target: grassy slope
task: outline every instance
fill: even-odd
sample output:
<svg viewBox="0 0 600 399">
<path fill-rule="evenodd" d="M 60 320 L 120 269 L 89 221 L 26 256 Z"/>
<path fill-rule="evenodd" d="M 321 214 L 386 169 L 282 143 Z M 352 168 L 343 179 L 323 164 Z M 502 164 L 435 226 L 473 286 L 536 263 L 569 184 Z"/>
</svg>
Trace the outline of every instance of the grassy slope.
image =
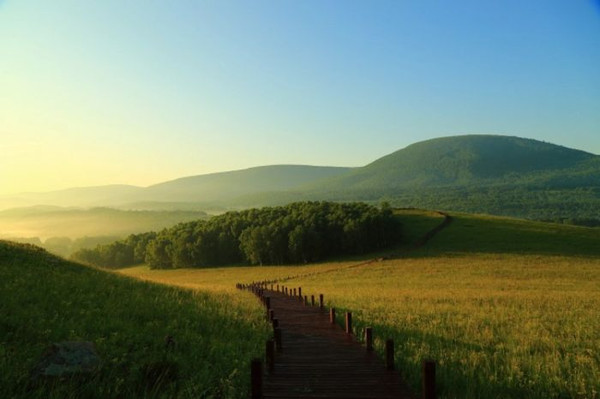
<svg viewBox="0 0 600 399">
<path fill-rule="evenodd" d="M 305 291 L 326 292 L 332 306 L 353 311 L 360 328 L 371 324 L 380 338 L 391 337 L 395 339 L 400 367 L 417 391 L 419 382 L 419 364 L 423 359 L 433 358 L 439 361 L 438 379 L 441 397 L 477 397 L 494 398 L 517 397 L 539 398 L 566 397 L 595 398 L 600 393 L 600 334 L 600 230 L 580 228 L 507 219 L 458 215 L 451 226 L 420 251 L 404 259 L 385 262 L 348 272 L 330 273 L 325 280 L 318 276 L 295 280 L 293 284 L 303 286 Z"/>
<path fill-rule="evenodd" d="M 307 295 L 323 293 L 330 306 L 352 311 L 358 330 L 367 325 L 374 326 L 379 351 L 385 337 L 394 337 L 399 367 L 415 390 L 419 392 L 420 362 L 426 358 L 437 358 L 440 398 L 495 398 L 518 397 L 543 398 L 596 398 L 600 391 L 600 265 L 600 230 L 470 215 L 455 215 L 453 223 L 425 247 L 402 259 L 385 261 L 358 268 L 344 268 L 353 262 L 294 267 L 232 268 L 205 270 L 183 270 L 152 272 L 143 268 L 129 269 L 127 273 L 175 284 L 185 284 L 217 291 L 227 290 L 236 281 L 249 281 L 324 271 L 328 273 L 288 280 L 289 286 L 302 286 Z M 415 237 L 436 219 L 431 213 L 423 220 L 416 210 L 406 214 L 409 236 Z"/>
<path fill-rule="evenodd" d="M 588 153 L 534 140 L 514 137 L 485 135 L 467 135 L 439 138 L 416 143 L 381 158 L 364 167 L 353 170 L 346 174 L 331 179 L 320 188 L 326 192 L 333 190 L 383 190 L 388 192 L 394 188 L 436 187 L 448 185 L 456 185 L 509 184 L 513 186 L 517 184 L 529 184 L 540 181 L 547 183 L 554 177 L 561 181 L 568 180 L 570 176 L 576 176 L 584 169 L 595 177 L 599 174 L 598 156 Z M 589 185 L 593 180 L 589 180 L 588 185 L 581 182 L 580 186 Z"/>
<path fill-rule="evenodd" d="M 249 386 L 249 359 L 262 354 L 266 331 L 260 307 L 250 294 L 209 294 L 137 281 L 64 261 L 36 248 L 0 241 L 0 381 L 0 391 L 3 397 L 20 398 L 53 398 L 170 397 L 176 396 L 194 398 L 211 397 L 240 398 L 247 397 Z M 50 343 L 69 340 L 93 341 L 104 362 L 100 371 L 87 379 L 60 382 L 56 387 L 30 384 L 29 373 Z M 178 377 L 175 382 L 151 388 L 153 379 L 145 373 L 161 361 L 169 361 L 178 368 Z M 167 351 L 164 342 L 165 335 L 172 335 L 177 343 L 175 349 Z"/>
</svg>

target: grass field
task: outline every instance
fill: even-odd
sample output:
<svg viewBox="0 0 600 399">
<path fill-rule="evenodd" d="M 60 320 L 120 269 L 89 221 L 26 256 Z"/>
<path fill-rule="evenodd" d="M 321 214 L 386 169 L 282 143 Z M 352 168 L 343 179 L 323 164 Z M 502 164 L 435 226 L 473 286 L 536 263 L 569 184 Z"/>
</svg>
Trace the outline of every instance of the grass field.
<svg viewBox="0 0 600 399">
<path fill-rule="evenodd" d="M 8 398 L 247 398 L 249 393 L 249 363 L 252 357 L 261 356 L 267 334 L 262 309 L 250 293 L 206 293 L 144 282 L 70 263 L 33 247 L 0 241 L 0 397 Z M 74 340 L 93 341 L 102 360 L 102 365 L 97 372 L 87 377 L 56 381 L 32 382 L 29 374 L 51 343 Z M 167 348 L 164 342 L 167 335 L 172 335 L 177 345 Z"/>
<path fill-rule="evenodd" d="M 467 215 L 455 215 L 452 224 L 424 247 L 399 259 L 379 262 L 355 268 L 348 267 L 361 261 L 357 259 L 309 266 L 267 267 L 239 267 L 197 270 L 150 271 L 142 266 L 122 271 L 133 276 L 208 290 L 215 293 L 232 292 L 234 283 L 285 277 L 289 286 L 302 286 L 304 294 L 324 293 L 328 304 L 339 309 L 338 316 L 345 310 L 352 310 L 358 330 L 368 325 L 374 328 L 379 351 L 384 338 L 394 337 L 399 368 L 415 391 L 419 392 L 420 362 L 428 357 L 438 361 L 438 390 L 441 398 L 599 398 L 600 392 L 600 230 L 509 219 Z M 407 211 L 407 241 L 440 221 L 432 212 L 419 215 L 419 211 Z"/>
</svg>

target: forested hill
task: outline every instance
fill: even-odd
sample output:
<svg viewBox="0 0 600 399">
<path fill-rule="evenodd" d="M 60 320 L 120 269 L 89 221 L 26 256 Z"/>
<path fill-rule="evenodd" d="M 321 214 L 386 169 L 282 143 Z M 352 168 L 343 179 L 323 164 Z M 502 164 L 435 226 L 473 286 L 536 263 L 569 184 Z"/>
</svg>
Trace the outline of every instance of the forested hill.
<svg viewBox="0 0 600 399">
<path fill-rule="evenodd" d="M 143 194 L 145 198 L 150 198 L 155 201 L 179 201 L 183 199 L 187 201 L 220 201 L 255 193 L 288 190 L 309 183 L 336 176 L 343 175 L 353 169 L 342 167 L 325 167 L 301 165 L 273 165 L 234 171 L 187 177 L 174 180 L 151 186 L 145 189 Z"/>
<path fill-rule="evenodd" d="M 355 169 L 346 174 L 306 188 L 302 195 L 309 199 L 378 201 L 385 200 L 397 207 L 418 207 L 508 216 L 531 219 L 572 223 L 593 226 L 600 226 L 600 216 L 597 211 L 600 207 L 600 156 L 581 151 L 539 141 L 514 137 L 482 135 L 471 135 L 440 138 L 417 143 L 383 157 L 364 167 Z"/>
<path fill-rule="evenodd" d="M 147 233 L 130 236 L 126 239 L 106 245 L 100 245 L 94 249 L 83 249 L 72 255 L 75 260 L 99 266 L 120 267 L 146 262 L 153 268 L 202 267 L 236 264 L 281 264 L 314 262 L 334 256 L 366 253 L 398 245 L 401 237 L 401 224 L 388 206 L 379 208 L 361 203 L 299 202 L 282 207 L 271 207 L 226 213 L 207 220 L 183 223 L 157 233 Z"/>
<path fill-rule="evenodd" d="M 261 206 L 283 205 L 291 202 L 316 200 L 388 202 L 397 207 L 421 207 L 557 221 L 567 220 L 595 225 L 600 223 L 600 156 L 540 141 L 515 137 L 487 135 L 467 135 L 433 139 L 413 144 L 359 168 L 323 167 L 296 165 L 277 165 L 181 178 L 147 187 L 111 186 L 23 196 L 22 200 L 30 204 L 45 204 L 67 206 L 109 206 L 127 209 L 184 209 L 217 212 Z M 0 198 L 0 207 L 6 207 L 6 199 Z"/>
<path fill-rule="evenodd" d="M 338 190 L 347 192 L 369 190 L 391 194 L 395 189 L 460 186 L 509 184 L 514 185 L 544 184 L 553 186 L 596 185 L 600 182 L 600 157 L 589 153 L 539 141 L 514 137 L 483 135 L 469 135 L 434 139 L 417 143 L 383 157 L 364 167 L 355 169 L 344 175 L 331 179 L 324 184 L 311 187 L 316 191 L 333 191 Z"/>
</svg>

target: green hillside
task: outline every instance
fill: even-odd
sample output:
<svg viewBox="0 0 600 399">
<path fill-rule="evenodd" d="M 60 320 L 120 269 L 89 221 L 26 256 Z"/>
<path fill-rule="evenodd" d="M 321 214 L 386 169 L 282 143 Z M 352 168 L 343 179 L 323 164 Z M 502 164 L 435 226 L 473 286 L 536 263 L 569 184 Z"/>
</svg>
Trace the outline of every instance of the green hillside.
<svg viewBox="0 0 600 399">
<path fill-rule="evenodd" d="M 452 213 L 452 222 L 426 245 L 416 250 L 402 253 L 400 257 L 365 263 L 365 258 L 304 265 L 155 270 L 142 266 L 120 270 L 125 274 L 159 282 L 227 293 L 237 281 L 256 281 L 277 279 L 288 287 L 301 287 L 306 295 L 324 293 L 327 305 L 336 308 L 339 323 L 343 324 L 344 311 L 352 312 L 356 335 L 360 339 L 366 326 L 373 327 L 376 348 L 382 355 L 386 338 L 394 338 L 397 366 L 418 397 L 421 380 L 421 364 L 424 359 L 435 359 L 439 398 L 536 398 L 595 398 L 600 390 L 600 360 L 597 355 L 600 349 L 600 229 L 477 215 Z M 398 210 L 408 242 L 413 242 L 442 220 L 438 213 L 416 210 Z"/>
<path fill-rule="evenodd" d="M 275 191 L 285 191 L 306 184 L 337 176 L 343 175 L 352 169 L 351 168 L 335 167 L 324 167 L 297 165 L 274 165 L 245 169 L 243 170 L 187 177 L 151 186 L 144 190 L 144 197 L 156 201 L 177 201 L 183 198 L 190 202 L 221 201 L 255 193 Z"/>
<path fill-rule="evenodd" d="M 545 182 L 560 185 L 572 176 L 584 174 L 589 174 L 589 179 L 578 183 L 598 184 L 600 177 L 600 157 L 588 153 L 534 140 L 514 137 L 485 135 L 469 135 L 440 138 L 417 143 L 383 157 L 364 167 L 356 169 L 343 176 L 327 181 L 327 190 L 343 189 L 348 190 L 385 190 L 389 192 L 399 188 L 422 187 L 458 186 L 501 184 L 528 184 Z"/>
<path fill-rule="evenodd" d="M 0 381 L 0 391 L 5 398 L 108 398 L 208 397 L 247 398 L 249 389 L 249 360 L 262 353 L 267 331 L 260 306 L 251 294 L 210 294 L 146 283 L 64 261 L 36 247 L 0 241 Z M 102 360 L 100 368 L 90 375 L 64 379 L 31 380 L 30 373 L 48 346 L 61 341 L 92 341 Z M 168 334 L 174 338 L 175 345 L 165 346 L 165 338 Z"/>
<path fill-rule="evenodd" d="M 435 139 L 414 144 L 384 157 L 364 167 L 355 169 L 345 175 L 330 179 L 322 184 L 310 186 L 301 194 L 310 198 L 345 200 L 379 201 L 383 199 L 398 207 L 417 207 L 490 214 L 545 220 L 574 222 L 595 225 L 600 223 L 600 218 L 596 210 L 600 207 L 600 156 L 534 140 L 502 136 L 471 135 Z"/>
<path fill-rule="evenodd" d="M 377 203 L 384 200 L 397 207 L 415 207 L 489 214 L 590 225 L 600 225 L 600 217 L 596 210 L 600 208 L 600 156 L 544 142 L 516 137 L 492 135 L 466 135 L 438 138 L 413 144 L 359 168 L 323 167 L 296 165 L 276 165 L 180 178 L 144 188 L 128 186 L 109 186 L 73 189 L 50 193 L 26 194 L 18 198 L 0 198 L 0 207 L 15 203 L 88 206 L 92 204 L 132 210 L 202 210 L 212 213 L 221 213 L 228 210 L 277 205 L 309 200 L 358 201 Z"/>
</svg>

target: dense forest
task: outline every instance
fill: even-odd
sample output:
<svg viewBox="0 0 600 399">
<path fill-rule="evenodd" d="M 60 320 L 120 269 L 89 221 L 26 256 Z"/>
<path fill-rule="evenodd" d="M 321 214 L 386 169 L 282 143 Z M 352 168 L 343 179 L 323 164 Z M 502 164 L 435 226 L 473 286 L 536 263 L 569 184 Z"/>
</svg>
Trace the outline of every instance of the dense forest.
<svg viewBox="0 0 600 399">
<path fill-rule="evenodd" d="M 285 206 L 230 212 L 205 220 L 182 223 L 157 233 L 134 234 L 125 239 L 106 245 L 100 245 L 93 249 L 83 249 L 72 255 L 75 260 L 105 267 L 121 267 L 145 262 L 152 268 L 206 267 L 242 263 L 256 265 L 306 263 L 344 254 L 360 254 L 396 245 L 401 238 L 401 225 L 388 205 L 377 207 L 361 203 L 297 202 Z"/>
</svg>

